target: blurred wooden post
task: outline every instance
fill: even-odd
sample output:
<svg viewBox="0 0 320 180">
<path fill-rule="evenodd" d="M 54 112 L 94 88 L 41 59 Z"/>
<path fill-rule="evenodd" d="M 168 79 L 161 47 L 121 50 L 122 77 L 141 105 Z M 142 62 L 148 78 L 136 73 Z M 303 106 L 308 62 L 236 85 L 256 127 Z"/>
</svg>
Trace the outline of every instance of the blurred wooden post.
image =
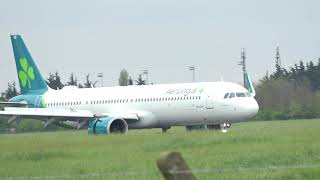
<svg viewBox="0 0 320 180">
<path fill-rule="evenodd" d="M 162 173 L 166 180 L 196 180 L 195 176 L 192 173 L 190 169 L 184 160 L 179 152 L 168 152 L 161 154 L 160 158 L 157 161 L 157 165 L 159 169 Z"/>
</svg>

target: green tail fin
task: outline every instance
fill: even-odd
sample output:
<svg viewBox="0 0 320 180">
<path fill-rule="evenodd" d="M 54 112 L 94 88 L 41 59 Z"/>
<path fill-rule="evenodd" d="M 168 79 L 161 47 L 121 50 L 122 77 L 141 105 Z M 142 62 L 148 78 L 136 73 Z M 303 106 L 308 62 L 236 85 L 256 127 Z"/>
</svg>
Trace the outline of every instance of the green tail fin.
<svg viewBox="0 0 320 180">
<path fill-rule="evenodd" d="M 11 39 L 16 65 L 21 92 L 21 94 L 42 94 L 48 90 L 48 87 L 41 75 L 29 52 L 20 35 L 11 35 Z"/>
<path fill-rule="evenodd" d="M 255 94 L 255 90 L 254 88 L 251 80 L 248 74 L 246 72 L 244 75 L 244 86 L 253 97 L 254 97 L 256 93 Z"/>
</svg>

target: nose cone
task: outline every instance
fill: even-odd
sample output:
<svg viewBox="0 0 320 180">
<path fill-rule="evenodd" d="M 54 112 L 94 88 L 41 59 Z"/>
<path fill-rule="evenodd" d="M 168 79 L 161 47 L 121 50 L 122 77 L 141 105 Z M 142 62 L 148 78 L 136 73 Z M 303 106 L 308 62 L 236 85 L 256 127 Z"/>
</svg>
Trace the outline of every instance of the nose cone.
<svg viewBox="0 0 320 180">
<path fill-rule="evenodd" d="M 259 107 L 258 103 L 257 102 L 254 98 L 251 98 L 248 102 L 248 104 L 246 106 L 246 112 L 248 115 L 248 117 L 249 119 L 254 117 L 258 113 Z"/>
</svg>

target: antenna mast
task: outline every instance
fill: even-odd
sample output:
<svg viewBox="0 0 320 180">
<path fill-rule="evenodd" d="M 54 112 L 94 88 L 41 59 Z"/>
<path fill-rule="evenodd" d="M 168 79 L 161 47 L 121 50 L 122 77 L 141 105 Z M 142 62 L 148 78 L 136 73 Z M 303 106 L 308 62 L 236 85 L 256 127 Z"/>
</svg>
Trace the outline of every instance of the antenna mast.
<svg viewBox="0 0 320 180">
<path fill-rule="evenodd" d="M 103 87 L 103 73 L 101 72 L 99 73 L 98 73 L 97 77 L 101 78 L 101 87 Z"/>
<path fill-rule="evenodd" d="M 243 85 L 245 86 L 246 83 L 245 76 L 247 74 L 246 65 L 246 55 L 245 48 L 242 48 L 241 53 L 241 61 L 237 64 L 241 66 L 242 66 L 243 74 Z"/>
<path fill-rule="evenodd" d="M 275 56 L 276 60 L 276 64 L 281 68 L 281 64 L 280 53 L 279 44 L 277 44 L 276 49 L 276 58 Z"/>
</svg>

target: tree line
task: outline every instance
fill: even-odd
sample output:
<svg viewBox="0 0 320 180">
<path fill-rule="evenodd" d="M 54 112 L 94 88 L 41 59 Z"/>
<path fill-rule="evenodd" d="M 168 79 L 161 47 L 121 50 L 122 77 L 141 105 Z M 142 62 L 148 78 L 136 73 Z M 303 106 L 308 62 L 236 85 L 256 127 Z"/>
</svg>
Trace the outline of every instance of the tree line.
<svg viewBox="0 0 320 180">
<path fill-rule="evenodd" d="M 277 62 L 275 65 L 275 71 L 269 75 L 268 72 L 256 85 L 256 98 L 260 107 L 260 110 L 256 119 L 259 120 L 288 119 L 315 118 L 319 118 L 320 116 L 320 57 L 315 65 L 313 61 L 306 62 L 306 63 L 301 60 L 298 64 L 294 64 L 292 67 L 286 68 L 281 67 Z"/>
<path fill-rule="evenodd" d="M 304 62 L 301 60 L 298 64 L 294 64 L 292 67 L 286 68 L 281 67 L 277 62 L 275 65 L 275 71 L 269 74 L 268 71 L 265 76 L 255 84 L 256 94 L 256 99 L 260 107 L 259 113 L 255 118 L 255 120 L 273 120 L 320 118 L 320 113 L 319 109 L 320 105 L 320 57 L 315 65 L 314 61 Z M 58 72 L 54 73 L 50 73 L 46 81 L 49 87 L 53 89 L 61 89 L 65 86 L 76 86 L 80 88 L 91 88 L 96 86 L 97 82 L 90 79 L 90 74 L 87 74 L 83 84 L 80 83 L 72 72 L 67 82 L 63 83 Z M 142 76 L 142 74 L 139 74 L 137 79 L 133 80 L 127 71 L 124 68 L 119 75 L 118 83 L 120 86 L 139 85 L 143 85 L 147 83 Z M 14 125 L 19 131 L 39 130 L 43 131 L 42 124 L 38 121 L 24 121 L 21 123 Z M 16 83 L 14 82 L 8 84 L 8 88 L 3 92 L 1 94 L 0 100 L 3 101 L 8 100 L 12 97 L 18 95 L 19 93 L 16 87 Z M 14 126 L 4 123 L 7 121 L 0 121 L 0 129 Z M 52 126 L 48 130 L 54 130 L 59 129 L 59 127 Z"/>
<path fill-rule="evenodd" d="M 56 90 L 61 89 L 65 86 L 76 86 L 79 88 L 95 88 L 98 81 L 94 81 L 90 79 L 90 74 L 87 74 L 85 80 L 83 84 L 79 83 L 79 81 L 76 76 L 72 73 L 71 72 L 70 76 L 65 84 L 62 80 L 58 72 L 54 72 L 56 73 L 49 73 L 49 77 L 46 80 L 47 85 L 52 89 Z M 142 74 L 139 74 L 137 80 L 133 80 L 126 69 L 122 69 L 119 76 L 118 83 L 119 86 L 129 86 L 134 84 L 139 85 L 145 85 L 147 81 L 143 79 Z M 12 83 L 8 83 L 8 85 L 7 89 L 3 92 L 1 92 L 1 95 L 0 100 L 4 101 L 8 101 L 11 98 L 15 96 L 19 95 L 19 91 L 17 89 L 16 84 L 17 83 L 13 82 Z"/>
</svg>

